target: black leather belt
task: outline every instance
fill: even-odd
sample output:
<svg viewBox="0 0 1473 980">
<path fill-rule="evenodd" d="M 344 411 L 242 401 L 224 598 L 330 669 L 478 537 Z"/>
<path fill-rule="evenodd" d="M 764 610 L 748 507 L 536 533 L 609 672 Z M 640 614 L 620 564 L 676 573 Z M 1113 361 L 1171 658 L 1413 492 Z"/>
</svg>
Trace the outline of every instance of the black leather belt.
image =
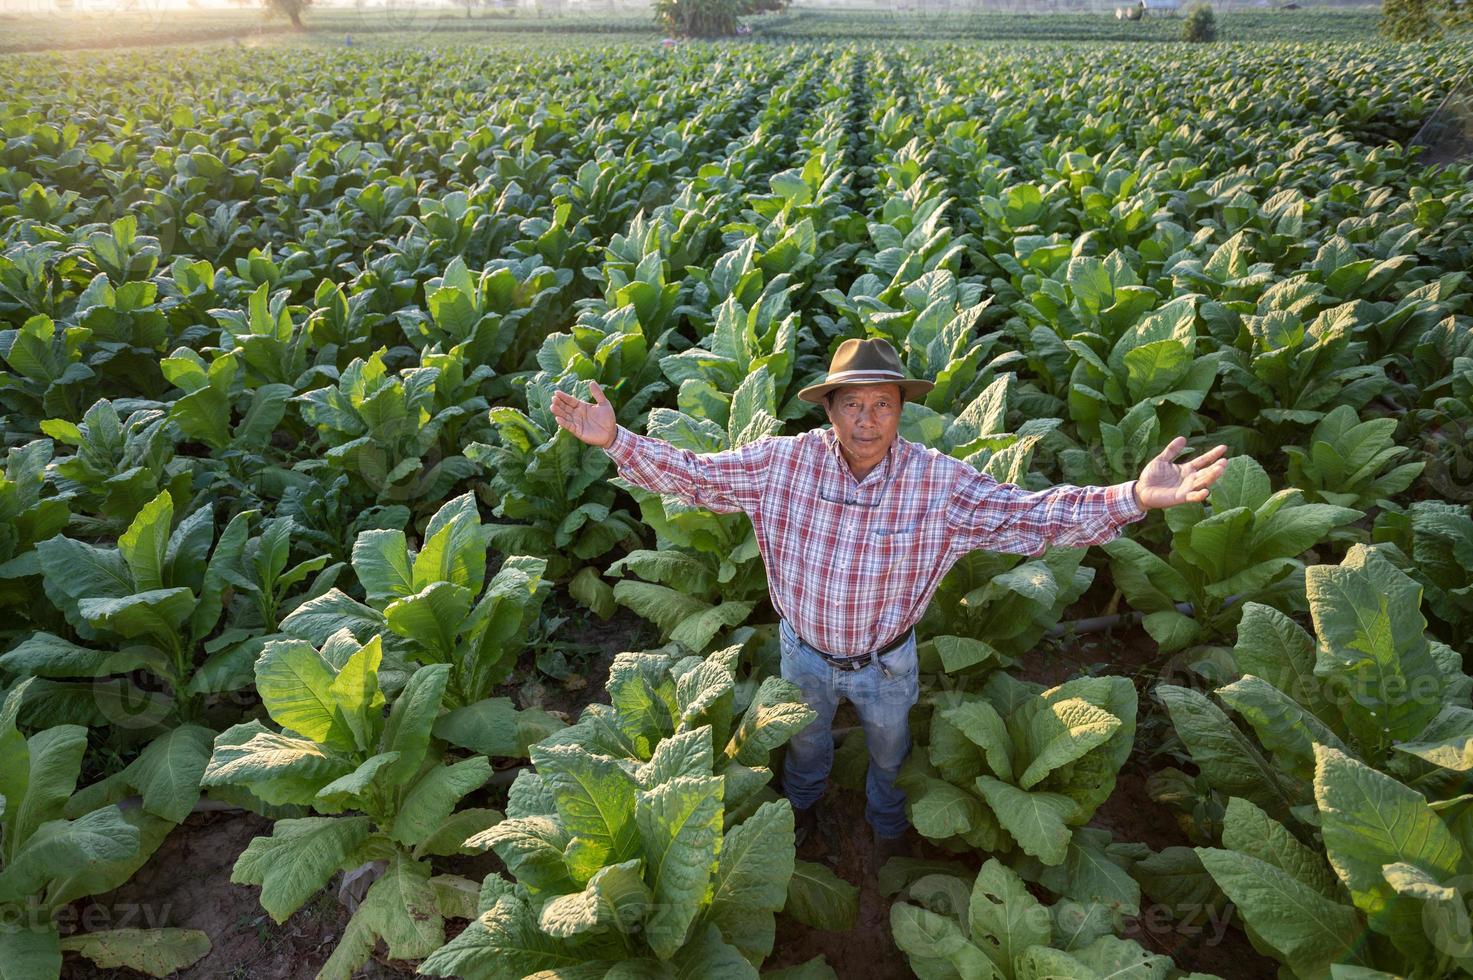
<svg viewBox="0 0 1473 980">
<path fill-rule="evenodd" d="M 850 671 L 862 669 L 873 661 L 877 663 L 879 659 L 902 646 L 913 635 L 914 627 L 910 627 L 884 647 L 870 654 L 865 654 L 843 657 L 835 657 L 823 651 L 805 640 L 804 643 L 835 669 Z"/>
</svg>

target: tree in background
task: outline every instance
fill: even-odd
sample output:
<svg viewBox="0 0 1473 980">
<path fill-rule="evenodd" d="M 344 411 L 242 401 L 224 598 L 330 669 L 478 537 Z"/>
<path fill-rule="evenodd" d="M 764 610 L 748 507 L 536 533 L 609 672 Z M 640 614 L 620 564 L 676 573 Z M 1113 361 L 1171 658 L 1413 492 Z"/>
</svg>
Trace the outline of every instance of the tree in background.
<svg viewBox="0 0 1473 980">
<path fill-rule="evenodd" d="M 1414 40 L 1435 38 L 1450 30 L 1473 24 L 1473 4 L 1466 0 L 1384 0 L 1380 25 L 1382 32 L 1396 40 Z"/>
<path fill-rule="evenodd" d="M 1210 42 L 1216 40 L 1216 31 L 1215 16 L 1213 10 L 1209 4 L 1200 2 L 1191 7 L 1183 24 L 1183 39 L 1189 42 Z"/>
<path fill-rule="evenodd" d="M 737 18 L 741 16 L 788 9 L 789 0 L 655 0 L 654 10 L 657 23 L 671 35 L 686 37 L 717 37 L 735 34 L 738 26 Z"/>
<path fill-rule="evenodd" d="M 265 0 L 266 7 L 268 12 L 288 17 L 293 27 L 298 30 L 305 29 L 301 19 L 301 15 L 313 0 Z"/>
</svg>

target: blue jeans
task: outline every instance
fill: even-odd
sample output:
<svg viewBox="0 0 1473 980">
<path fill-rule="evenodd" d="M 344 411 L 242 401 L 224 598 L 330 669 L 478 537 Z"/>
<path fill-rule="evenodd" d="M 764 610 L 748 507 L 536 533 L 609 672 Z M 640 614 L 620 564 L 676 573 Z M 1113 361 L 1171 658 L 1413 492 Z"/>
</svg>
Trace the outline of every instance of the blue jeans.
<svg viewBox="0 0 1473 980">
<path fill-rule="evenodd" d="M 918 699 L 919 687 L 915 635 L 883 658 L 888 677 L 874 661 L 854 672 L 834 668 L 796 634 L 785 619 L 780 622 L 781 676 L 799 687 L 806 703 L 818 716 L 789 741 L 783 773 L 783 791 L 794 807 L 809 808 L 823 796 L 834 755 L 833 718 L 840 699 L 847 698 L 853 703 L 861 720 L 869 756 L 866 819 L 877 834 L 893 838 L 908 830 L 904 794 L 895 784 L 895 778 L 910 749 L 908 713 Z"/>
</svg>

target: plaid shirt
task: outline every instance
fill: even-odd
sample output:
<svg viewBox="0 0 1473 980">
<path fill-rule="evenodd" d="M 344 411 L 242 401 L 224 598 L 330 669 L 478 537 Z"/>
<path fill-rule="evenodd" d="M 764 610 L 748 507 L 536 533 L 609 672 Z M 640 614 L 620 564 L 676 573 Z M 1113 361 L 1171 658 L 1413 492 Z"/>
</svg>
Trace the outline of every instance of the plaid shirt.
<svg viewBox="0 0 1473 980">
<path fill-rule="evenodd" d="M 998 481 L 955 458 L 898 436 L 884 460 L 857 482 L 844 459 L 831 426 L 792 436 L 764 438 L 734 450 L 700 455 L 620 426 L 607 452 L 628 482 L 722 514 L 744 510 L 751 518 L 766 567 L 772 603 L 803 640 L 836 656 L 861 655 L 882 647 L 919 621 L 943 576 L 963 554 L 978 548 L 1037 556 L 1049 545 L 1082 546 L 1101 543 L 1116 537 L 1124 524 L 1145 516 L 1133 497 L 1133 481 L 1106 487 L 1058 486 L 1033 493 Z"/>
</svg>

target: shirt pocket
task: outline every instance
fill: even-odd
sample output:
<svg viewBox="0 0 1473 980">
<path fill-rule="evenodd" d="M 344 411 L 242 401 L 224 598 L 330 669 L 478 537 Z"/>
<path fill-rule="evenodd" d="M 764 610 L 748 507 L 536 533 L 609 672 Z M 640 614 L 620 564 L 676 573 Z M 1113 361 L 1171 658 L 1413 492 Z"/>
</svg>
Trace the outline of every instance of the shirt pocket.
<svg viewBox="0 0 1473 980">
<path fill-rule="evenodd" d="M 872 575 L 883 575 L 897 573 L 908 559 L 913 568 L 923 539 L 919 522 L 887 524 L 873 528 L 866 534 L 865 567 Z"/>
</svg>

